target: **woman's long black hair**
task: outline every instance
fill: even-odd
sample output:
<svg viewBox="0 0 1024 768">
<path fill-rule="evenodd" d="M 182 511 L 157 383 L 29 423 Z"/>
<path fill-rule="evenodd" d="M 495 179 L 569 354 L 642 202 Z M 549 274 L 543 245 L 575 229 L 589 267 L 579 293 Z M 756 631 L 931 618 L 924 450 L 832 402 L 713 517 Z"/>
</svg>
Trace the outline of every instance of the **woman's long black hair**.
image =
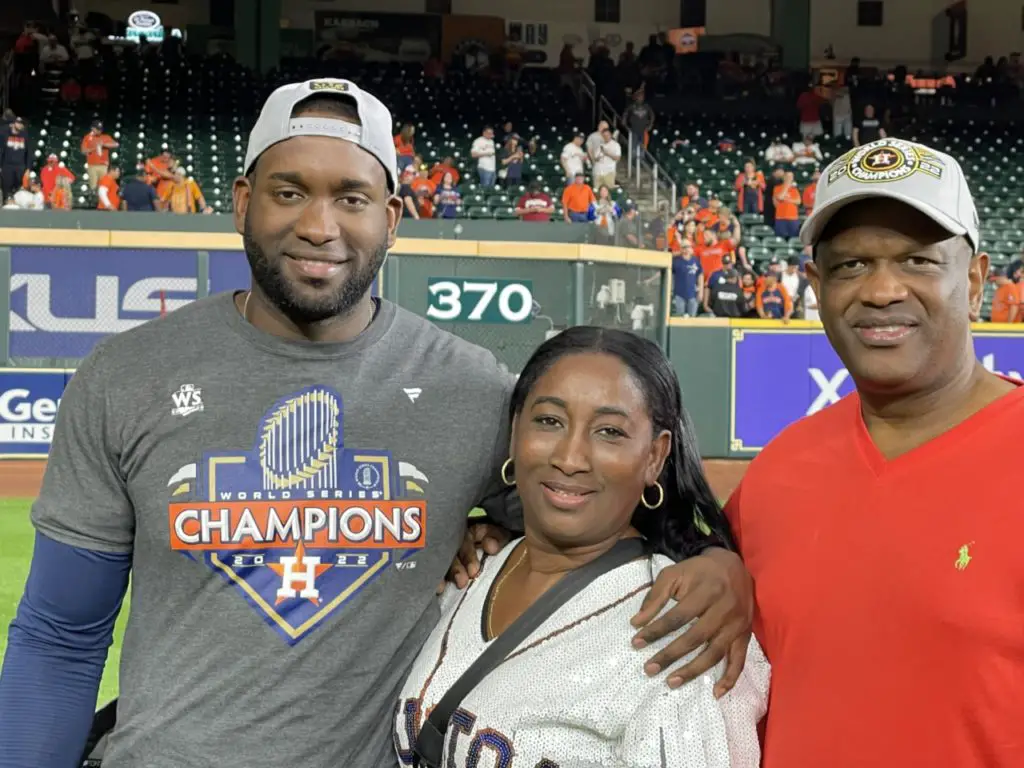
<svg viewBox="0 0 1024 768">
<path fill-rule="evenodd" d="M 520 414 L 531 391 L 540 377 L 559 360 L 569 355 L 584 353 L 603 353 L 616 357 L 628 368 L 643 392 L 649 415 L 656 433 L 667 430 L 672 434 L 671 449 L 659 479 L 664 491 L 664 502 L 652 511 L 638 503 L 631 522 L 656 551 L 678 561 L 699 553 L 710 545 L 735 549 L 735 543 L 727 520 L 705 476 L 692 423 L 683 405 L 678 379 L 668 359 L 655 343 L 628 332 L 592 326 L 574 326 L 544 342 L 527 362 L 513 391 L 509 415 L 510 421 Z"/>
</svg>

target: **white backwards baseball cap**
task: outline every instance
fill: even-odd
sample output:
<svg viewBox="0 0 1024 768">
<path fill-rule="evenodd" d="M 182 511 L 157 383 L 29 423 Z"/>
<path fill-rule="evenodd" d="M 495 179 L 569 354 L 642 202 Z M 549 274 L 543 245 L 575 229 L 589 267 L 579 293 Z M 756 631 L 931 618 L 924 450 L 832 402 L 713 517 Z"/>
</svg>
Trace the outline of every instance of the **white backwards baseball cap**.
<svg viewBox="0 0 1024 768">
<path fill-rule="evenodd" d="M 268 97 L 250 134 L 245 159 L 245 172 L 249 173 L 259 156 L 273 145 L 296 136 L 323 136 L 336 138 L 352 142 L 371 154 L 382 164 L 386 172 L 389 192 L 394 193 L 397 188 L 397 157 L 392 135 L 393 119 L 389 110 L 379 99 L 345 79 L 321 78 L 299 83 L 288 84 L 278 88 Z M 361 124 L 357 125 L 340 119 L 308 115 L 292 117 L 296 105 L 313 96 L 335 96 L 349 99 L 355 104 Z"/>
<path fill-rule="evenodd" d="M 853 149 L 831 163 L 823 170 L 817 184 L 815 204 L 812 214 L 803 224 L 799 237 L 805 245 L 815 245 L 829 221 L 843 207 L 855 201 L 880 197 L 899 201 L 922 212 L 952 234 L 966 236 L 976 253 L 979 249 L 979 220 L 973 199 L 960 164 L 951 156 L 914 142 L 887 137 Z"/>
</svg>

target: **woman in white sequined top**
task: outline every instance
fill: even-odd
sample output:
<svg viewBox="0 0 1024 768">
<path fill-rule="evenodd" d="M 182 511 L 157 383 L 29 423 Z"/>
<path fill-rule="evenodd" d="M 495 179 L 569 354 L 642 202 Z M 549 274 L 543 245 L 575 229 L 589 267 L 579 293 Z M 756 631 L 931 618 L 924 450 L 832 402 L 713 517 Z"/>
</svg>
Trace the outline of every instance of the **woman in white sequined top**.
<svg viewBox="0 0 1024 768">
<path fill-rule="evenodd" d="M 414 746 L 420 729 L 434 706 L 495 638 L 566 573 L 601 555 L 623 537 L 643 537 L 651 554 L 602 575 L 555 613 L 468 694 L 448 722 L 442 764 L 447 768 L 572 768 L 615 766 L 634 768 L 757 768 L 761 759 L 756 725 L 766 711 L 770 669 L 756 640 L 751 639 L 745 668 L 734 689 L 718 700 L 712 691 L 720 667 L 677 688 L 667 686 L 664 673 L 651 676 L 642 669 L 651 650 L 633 648 L 629 619 L 639 611 L 644 596 L 660 570 L 711 545 L 733 545 L 728 525 L 708 485 L 674 371 L 657 345 L 627 332 L 576 326 L 545 342 L 526 365 L 511 399 L 513 430 L 505 480 L 518 486 L 523 505 L 526 535 L 485 561 L 476 579 L 463 592 L 450 585 L 442 598 L 442 619 L 418 657 L 396 705 L 394 727 L 395 747 L 401 766 L 418 766 Z M 657 642 L 659 650 L 681 634 L 682 630 Z"/>
</svg>

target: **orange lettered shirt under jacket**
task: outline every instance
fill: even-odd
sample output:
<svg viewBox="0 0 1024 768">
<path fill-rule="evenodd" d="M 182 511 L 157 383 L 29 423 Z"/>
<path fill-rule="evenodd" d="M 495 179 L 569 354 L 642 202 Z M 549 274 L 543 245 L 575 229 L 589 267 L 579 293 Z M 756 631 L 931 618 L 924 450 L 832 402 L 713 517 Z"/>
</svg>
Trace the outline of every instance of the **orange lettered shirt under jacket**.
<svg viewBox="0 0 1024 768">
<path fill-rule="evenodd" d="M 1011 308 L 1016 306 L 1019 314 L 1020 288 L 1016 283 L 1006 283 L 998 288 L 993 296 L 991 308 L 991 321 L 1002 323 L 1011 322 L 1009 316 Z M 1014 318 L 1013 323 L 1021 320 L 1019 316 Z"/>
<path fill-rule="evenodd" d="M 876 449 L 862 421 L 859 398 L 854 394 L 788 427 L 754 459 L 726 510 L 756 588 L 755 632 L 773 666 L 762 768 L 1008 768 L 1024 765 L 1024 510 L 1020 501 L 1019 456 L 1005 446 L 1024 430 L 1024 387 L 1019 387 L 940 436 L 891 461 Z"/>
</svg>

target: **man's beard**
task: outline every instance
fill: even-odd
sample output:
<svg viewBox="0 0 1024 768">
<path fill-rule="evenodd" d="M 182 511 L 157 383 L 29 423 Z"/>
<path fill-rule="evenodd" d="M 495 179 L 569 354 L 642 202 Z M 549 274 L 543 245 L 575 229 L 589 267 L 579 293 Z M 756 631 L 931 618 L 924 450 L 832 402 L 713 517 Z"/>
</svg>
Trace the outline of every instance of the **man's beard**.
<svg viewBox="0 0 1024 768">
<path fill-rule="evenodd" d="M 282 273 L 280 263 L 272 264 L 261 247 L 257 244 L 252 234 L 250 214 L 247 210 L 244 226 L 243 244 L 254 282 L 271 303 L 293 322 L 298 325 L 308 325 L 348 314 L 368 292 L 387 257 L 387 243 L 386 238 L 375 251 L 367 264 L 341 283 L 333 294 L 314 299 L 305 298 L 294 291 Z"/>
</svg>

